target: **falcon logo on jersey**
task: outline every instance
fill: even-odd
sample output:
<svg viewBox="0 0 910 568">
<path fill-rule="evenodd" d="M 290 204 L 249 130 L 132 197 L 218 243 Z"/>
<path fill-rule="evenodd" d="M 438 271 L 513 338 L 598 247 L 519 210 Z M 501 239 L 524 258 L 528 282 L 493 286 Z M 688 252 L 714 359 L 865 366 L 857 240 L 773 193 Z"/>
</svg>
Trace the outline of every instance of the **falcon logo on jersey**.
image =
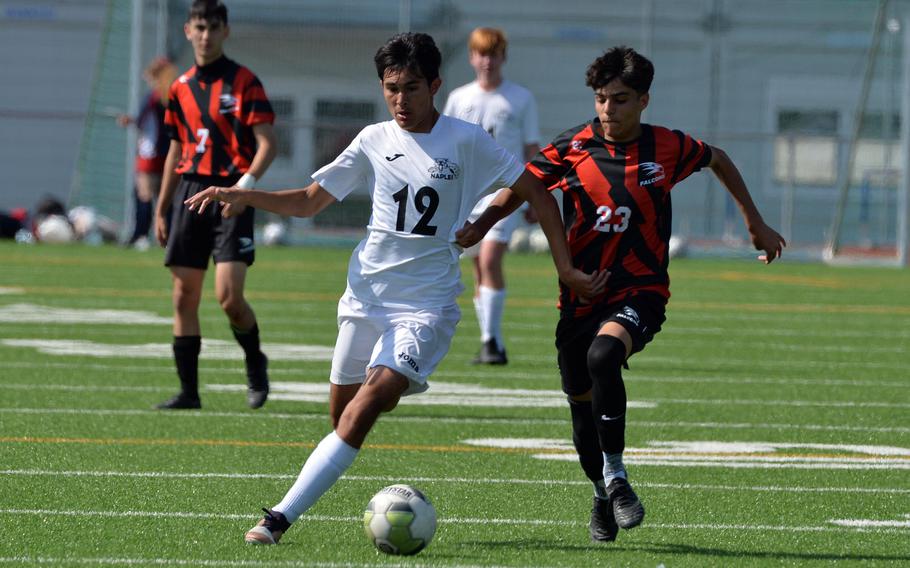
<svg viewBox="0 0 910 568">
<path fill-rule="evenodd" d="M 640 177 L 641 177 L 640 185 L 651 185 L 657 183 L 665 178 L 665 172 L 663 167 L 661 164 L 654 162 L 644 162 L 639 164 Z"/>
<path fill-rule="evenodd" d="M 220 104 L 219 112 L 222 114 L 229 114 L 237 112 L 239 110 L 238 99 L 230 94 L 222 94 L 219 98 L 219 106 Z"/>
<path fill-rule="evenodd" d="M 256 248 L 252 239 L 247 237 L 240 237 L 238 240 L 240 245 L 238 251 L 241 254 L 245 254 L 251 252 Z"/>
<path fill-rule="evenodd" d="M 579 140 L 573 140 L 571 143 L 571 148 L 575 151 L 581 151 L 583 147 L 583 143 Z"/>
<path fill-rule="evenodd" d="M 460 176 L 460 166 L 456 163 L 446 158 L 436 158 L 434 166 L 429 168 L 428 171 L 432 179 L 455 180 Z"/>
</svg>

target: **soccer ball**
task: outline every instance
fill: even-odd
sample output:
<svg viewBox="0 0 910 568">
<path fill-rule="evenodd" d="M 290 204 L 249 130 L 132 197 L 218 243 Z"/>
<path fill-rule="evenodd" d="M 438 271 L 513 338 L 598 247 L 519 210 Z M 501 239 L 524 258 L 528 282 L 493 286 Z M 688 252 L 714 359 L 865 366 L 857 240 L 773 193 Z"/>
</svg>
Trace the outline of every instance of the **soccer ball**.
<svg viewBox="0 0 910 568">
<path fill-rule="evenodd" d="M 400 555 L 413 555 L 424 549 L 433 538 L 436 528 L 436 514 L 435 509 L 428 499 L 418 490 L 408 485 L 396 484 L 384 488 L 374 495 L 365 509 L 363 521 L 366 535 L 379 551 L 387 554 Z"/>
</svg>

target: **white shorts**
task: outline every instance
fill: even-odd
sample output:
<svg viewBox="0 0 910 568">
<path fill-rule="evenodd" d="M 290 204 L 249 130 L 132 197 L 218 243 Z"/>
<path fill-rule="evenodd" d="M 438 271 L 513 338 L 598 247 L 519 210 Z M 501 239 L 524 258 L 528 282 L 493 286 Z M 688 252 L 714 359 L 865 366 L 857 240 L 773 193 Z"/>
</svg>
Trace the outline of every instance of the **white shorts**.
<svg viewBox="0 0 910 568">
<path fill-rule="evenodd" d="M 397 308 L 390 308 L 363 303 L 346 292 L 339 301 L 338 312 L 339 331 L 334 351 L 330 379 L 332 383 L 340 385 L 360 384 L 365 381 L 368 368 L 384 366 L 400 373 L 409 379 L 410 385 L 403 396 L 423 392 L 429 388 L 427 380 L 448 351 L 461 315 L 460 310 L 455 303 L 448 307 L 420 310 Z"/>
<path fill-rule="evenodd" d="M 521 223 L 523 215 L 521 209 L 527 205 L 523 205 L 519 209 L 496 223 L 487 233 L 482 241 L 492 241 L 508 245 L 514 232 Z M 469 221 L 473 222 L 483 213 L 499 192 L 500 190 L 483 198 L 476 204 L 469 217 Z M 477 244 L 464 250 L 463 255 L 473 258 L 479 255 L 480 243 Z"/>
</svg>

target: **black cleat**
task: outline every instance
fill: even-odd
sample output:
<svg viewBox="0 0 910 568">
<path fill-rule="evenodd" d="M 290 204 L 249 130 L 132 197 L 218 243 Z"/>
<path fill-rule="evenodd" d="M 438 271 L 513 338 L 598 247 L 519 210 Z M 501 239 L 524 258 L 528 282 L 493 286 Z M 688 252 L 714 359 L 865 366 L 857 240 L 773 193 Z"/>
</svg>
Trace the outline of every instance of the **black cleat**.
<svg viewBox="0 0 910 568">
<path fill-rule="evenodd" d="M 639 525 L 642 521 L 645 513 L 644 508 L 639 499 L 626 479 L 617 477 L 613 479 L 606 488 L 607 493 L 612 501 L 614 516 L 618 526 L 624 529 L 630 529 Z"/>
<path fill-rule="evenodd" d="M 282 513 L 263 508 L 265 514 L 262 520 L 245 534 L 245 542 L 249 544 L 260 545 L 273 545 L 278 543 L 282 535 L 290 526 L 290 524 Z"/>
<path fill-rule="evenodd" d="M 253 409 L 257 409 L 263 406 L 267 399 L 269 391 L 269 383 L 267 371 L 268 363 L 268 358 L 262 353 L 261 357 L 257 364 L 253 364 L 248 361 L 246 365 L 247 369 L 248 388 L 247 399 L 249 407 Z"/>
<path fill-rule="evenodd" d="M 197 395 L 194 397 L 181 392 L 170 399 L 158 404 L 153 408 L 163 410 L 192 409 L 201 409 L 201 402 Z"/>
<path fill-rule="evenodd" d="M 505 349 L 500 350 L 494 337 L 483 344 L 477 356 L 472 360 L 471 364 L 505 365 L 508 361 Z"/>
<path fill-rule="evenodd" d="M 594 502 L 591 514 L 591 519 L 589 525 L 589 530 L 592 540 L 602 542 L 611 542 L 615 540 L 619 529 L 614 516 L 612 502 L 608 499 L 600 499 L 594 496 Z"/>
</svg>

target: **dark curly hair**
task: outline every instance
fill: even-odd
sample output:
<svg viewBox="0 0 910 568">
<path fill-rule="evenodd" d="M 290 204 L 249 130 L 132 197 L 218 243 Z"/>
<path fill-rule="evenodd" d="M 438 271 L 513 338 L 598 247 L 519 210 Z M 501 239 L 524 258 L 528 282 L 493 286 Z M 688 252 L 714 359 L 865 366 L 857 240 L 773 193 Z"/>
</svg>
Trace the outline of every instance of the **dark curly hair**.
<svg viewBox="0 0 910 568">
<path fill-rule="evenodd" d="M 439 69 L 441 65 L 441 54 L 431 36 L 424 33 L 409 32 L 395 35 L 379 48 L 374 57 L 374 61 L 380 80 L 384 79 L 386 71 L 390 69 L 398 71 L 408 69 L 422 76 L 429 84 L 439 77 Z"/>
<path fill-rule="evenodd" d="M 219 21 L 226 25 L 228 24 L 228 14 L 227 7 L 219 0 L 195 0 L 190 7 L 187 22 L 192 21 L 194 19 L 200 19 L 209 22 Z"/>
<path fill-rule="evenodd" d="M 586 84 L 595 90 L 602 88 L 615 79 L 620 79 L 622 83 L 641 94 L 648 93 L 652 82 L 654 73 L 653 63 L 633 49 L 626 46 L 617 46 L 608 50 L 594 61 L 586 70 Z"/>
</svg>

